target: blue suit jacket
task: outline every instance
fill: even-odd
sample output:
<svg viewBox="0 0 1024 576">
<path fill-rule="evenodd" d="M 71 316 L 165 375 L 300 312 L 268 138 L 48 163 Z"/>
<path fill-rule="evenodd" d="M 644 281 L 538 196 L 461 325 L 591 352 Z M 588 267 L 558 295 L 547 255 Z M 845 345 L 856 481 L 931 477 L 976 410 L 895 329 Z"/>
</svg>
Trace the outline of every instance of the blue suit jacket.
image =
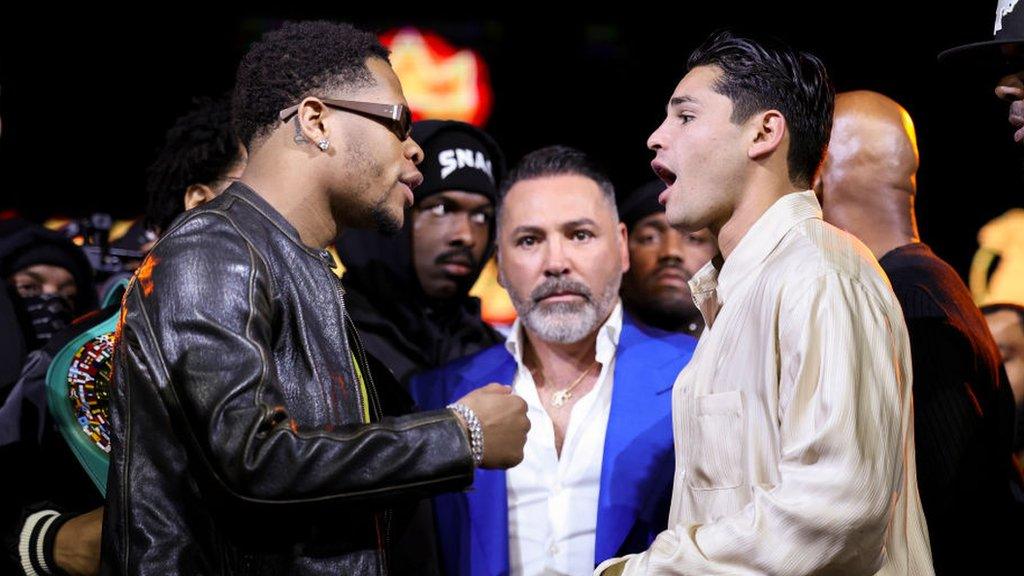
<svg viewBox="0 0 1024 576">
<path fill-rule="evenodd" d="M 637 324 L 625 313 L 616 356 L 612 402 L 604 446 L 596 533 L 595 564 L 611 557 L 646 550 L 656 535 L 666 528 L 674 470 L 673 434 L 671 416 L 671 389 L 678 373 L 690 359 L 696 342 L 692 337 L 669 333 Z M 473 487 L 467 492 L 440 495 L 433 500 L 443 567 L 448 575 L 504 575 L 509 573 L 508 516 L 505 471 L 477 469 Z M 512 385 L 518 365 L 503 345 L 497 345 L 412 379 L 411 392 L 422 410 L 441 408 L 475 389 L 493 382 Z"/>
</svg>

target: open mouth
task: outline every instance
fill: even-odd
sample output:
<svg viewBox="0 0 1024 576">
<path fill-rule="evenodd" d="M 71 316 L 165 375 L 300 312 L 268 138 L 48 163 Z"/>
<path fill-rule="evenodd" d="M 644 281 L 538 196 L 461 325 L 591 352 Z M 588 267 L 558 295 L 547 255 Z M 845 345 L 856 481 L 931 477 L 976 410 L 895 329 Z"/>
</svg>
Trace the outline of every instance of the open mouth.
<svg viewBox="0 0 1024 576">
<path fill-rule="evenodd" d="M 412 190 L 418 187 L 423 182 L 424 178 L 422 174 L 418 171 L 411 174 L 400 178 L 400 181 L 407 186 Z"/>
<path fill-rule="evenodd" d="M 404 195 L 404 209 L 409 209 L 414 205 L 415 199 L 412 190 L 407 184 L 400 180 L 399 183 L 401 185 Z"/>
<path fill-rule="evenodd" d="M 418 171 L 416 173 L 399 177 L 398 183 L 402 184 L 405 189 L 405 208 L 409 208 L 414 204 L 415 198 L 413 192 L 414 189 L 422 183 L 424 177 Z"/>
<path fill-rule="evenodd" d="M 660 163 L 654 160 L 651 164 L 652 169 L 658 178 L 662 180 L 669 187 L 676 181 L 676 174 Z"/>
</svg>

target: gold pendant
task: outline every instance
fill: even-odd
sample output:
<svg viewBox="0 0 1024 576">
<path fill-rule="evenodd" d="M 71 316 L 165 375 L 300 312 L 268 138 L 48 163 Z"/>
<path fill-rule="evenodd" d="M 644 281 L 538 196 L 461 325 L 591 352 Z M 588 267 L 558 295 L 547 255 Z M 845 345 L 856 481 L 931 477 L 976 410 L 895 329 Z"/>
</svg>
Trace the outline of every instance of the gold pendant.
<svg viewBox="0 0 1024 576">
<path fill-rule="evenodd" d="M 572 392 L 567 390 L 559 390 L 561 391 L 554 392 L 551 397 L 552 404 L 556 407 L 560 407 L 564 405 L 572 396 Z"/>
</svg>

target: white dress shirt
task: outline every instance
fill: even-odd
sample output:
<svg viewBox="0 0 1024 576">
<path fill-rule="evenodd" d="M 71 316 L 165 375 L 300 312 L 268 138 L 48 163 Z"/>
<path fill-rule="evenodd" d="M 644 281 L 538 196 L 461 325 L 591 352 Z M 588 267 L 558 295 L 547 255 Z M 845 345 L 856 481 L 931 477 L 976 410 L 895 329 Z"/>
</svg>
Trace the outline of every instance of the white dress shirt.
<svg viewBox="0 0 1024 576">
<path fill-rule="evenodd" d="M 629 558 L 625 574 L 932 574 L 930 550 L 916 483 L 909 341 L 901 310 L 886 278 L 868 249 L 853 237 L 823 222 L 816 198 L 810 191 L 782 196 L 746 233 L 719 271 L 710 263 L 691 280 L 691 290 L 707 325 L 690 364 L 680 374 L 672 391 L 676 468 L 669 525 L 646 552 Z"/>
<path fill-rule="evenodd" d="M 531 372 L 523 363 L 523 335 L 520 321 L 516 320 L 506 346 L 518 366 L 512 389 L 526 401 L 531 426 L 524 449 L 524 461 L 507 472 L 507 497 L 509 516 L 509 558 L 511 575 L 516 576 L 589 574 L 594 568 L 595 540 L 603 449 L 612 396 L 615 353 L 622 328 L 621 302 L 614 309 L 597 333 L 595 359 L 602 367 L 593 388 L 572 406 L 560 458 L 556 451 L 553 423 L 542 405 Z"/>
</svg>

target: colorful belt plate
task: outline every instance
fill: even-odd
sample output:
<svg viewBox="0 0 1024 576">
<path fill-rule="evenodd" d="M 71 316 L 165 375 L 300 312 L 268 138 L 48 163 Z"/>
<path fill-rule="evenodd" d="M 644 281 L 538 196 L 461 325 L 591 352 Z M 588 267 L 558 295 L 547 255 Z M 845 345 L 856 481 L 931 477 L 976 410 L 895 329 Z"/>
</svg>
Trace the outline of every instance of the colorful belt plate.
<svg viewBox="0 0 1024 576">
<path fill-rule="evenodd" d="M 111 361 L 114 339 L 113 333 L 104 333 L 88 341 L 76 351 L 72 359 L 67 378 L 68 393 L 77 422 L 83 433 L 105 453 L 109 454 L 110 448 L 109 423 L 109 390 L 112 371 Z"/>
<path fill-rule="evenodd" d="M 85 470 L 101 493 L 105 495 L 111 433 L 109 396 L 113 371 L 112 357 L 115 341 L 115 331 L 119 312 L 115 311 L 111 317 L 73 339 L 57 353 L 48 370 L 47 377 L 47 396 L 49 409 L 57 423 L 62 435 Z"/>
</svg>

